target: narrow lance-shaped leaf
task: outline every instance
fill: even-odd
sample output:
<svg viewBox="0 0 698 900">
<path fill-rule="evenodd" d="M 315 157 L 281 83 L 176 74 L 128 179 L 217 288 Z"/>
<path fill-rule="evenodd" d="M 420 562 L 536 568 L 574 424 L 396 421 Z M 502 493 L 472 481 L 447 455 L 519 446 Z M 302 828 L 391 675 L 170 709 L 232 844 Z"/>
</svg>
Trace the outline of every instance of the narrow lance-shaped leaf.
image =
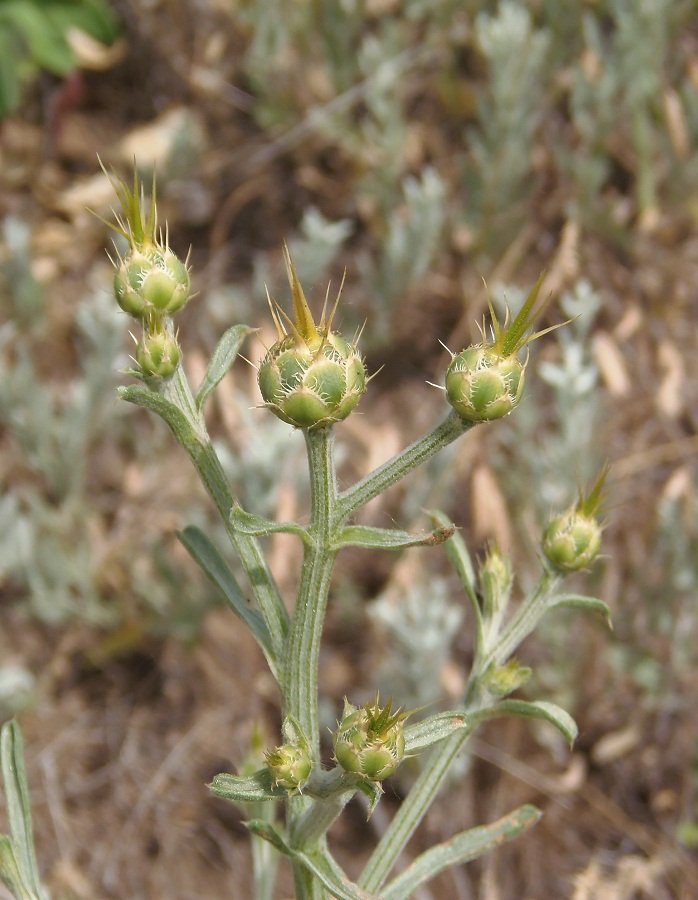
<svg viewBox="0 0 698 900">
<path fill-rule="evenodd" d="M 137 385 L 130 385 L 125 387 L 118 387 L 117 392 L 120 397 L 128 402 L 141 406 L 159 415 L 166 423 L 177 440 L 185 447 L 190 446 L 195 437 L 195 429 L 181 410 L 166 398 L 156 392 Z"/>
<path fill-rule="evenodd" d="M 288 792 L 283 788 L 275 786 L 272 782 L 269 770 L 264 768 L 248 776 L 237 776 L 230 774 L 222 773 L 215 776 L 209 788 L 216 797 L 234 802 L 253 802 L 283 799 L 288 796 Z"/>
<path fill-rule="evenodd" d="M 249 536 L 264 536 L 276 533 L 290 533 L 300 538 L 306 544 L 310 543 L 312 539 L 305 528 L 292 522 L 278 522 L 247 512 L 237 504 L 231 509 L 229 520 L 231 526 L 234 530 Z"/>
<path fill-rule="evenodd" d="M 404 730 L 405 750 L 407 754 L 419 752 L 469 727 L 469 720 L 464 713 L 456 711 L 450 711 L 437 714 L 405 728 Z"/>
<path fill-rule="evenodd" d="M 262 614 L 257 610 L 249 606 L 237 581 L 223 558 L 204 532 L 194 526 L 189 526 L 177 534 L 180 541 L 215 586 L 220 590 L 231 609 L 250 629 L 264 652 L 273 670 L 276 670 L 276 659 L 270 634 Z"/>
<path fill-rule="evenodd" d="M 20 870 L 30 889 L 38 899 L 44 896 L 35 853 L 30 801 L 23 756 L 23 743 L 21 731 L 17 723 L 12 720 L 3 725 L 0 734 L 0 759 L 5 789 L 6 805 L 13 846 Z"/>
<path fill-rule="evenodd" d="M 569 594 L 563 594 L 553 598 L 548 608 L 550 609 L 561 608 L 570 608 L 593 612 L 601 614 L 604 618 L 609 628 L 613 629 L 611 618 L 611 611 L 608 605 L 599 599 L 585 595 Z"/>
<path fill-rule="evenodd" d="M 331 895 L 339 900 L 379 900 L 377 896 L 365 891 L 349 879 L 327 850 L 317 850 L 308 852 L 299 851 L 294 854 L 295 858 L 300 860 L 318 879 Z"/>
<path fill-rule="evenodd" d="M 578 734 L 578 728 L 572 716 L 556 704 L 545 701 L 538 701 L 532 702 L 513 699 L 499 701 L 495 706 L 473 713 L 471 717 L 478 721 L 483 721 L 510 715 L 543 719 L 556 727 L 566 739 L 570 745 L 574 743 Z"/>
<path fill-rule="evenodd" d="M 36 893 L 30 888 L 25 879 L 18 863 L 11 839 L 6 835 L 0 835 L 0 879 L 6 886 L 16 900 L 40 900 Z"/>
<path fill-rule="evenodd" d="M 251 820 L 245 823 L 246 827 L 255 835 L 270 843 L 279 853 L 288 857 L 293 857 L 294 853 L 287 845 L 271 823 L 265 820 Z"/>
<path fill-rule="evenodd" d="M 215 349 L 204 377 L 196 395 L 196 406 L 199 413 L 203 410 L 210 394 L 230 370 L 246 337 L 255 330 L 245 325 L 237 325 L 231 327 L 224 333 Z"/>
<path fill-rule="evenodd" d="M 518 836 L 538 822 L 541 816 L 540 810 L 530 805 L 524 805 L 506 816 L 489 825 L 477 827 L 460 833 L 444 843 L 436 845 L 417 857 L 414 862 L 383 889 L 380 895 L 383 900 L 407 900 L 418 887 L 448 868 L 474 860 Z"/>
<path fill-rule="evenodd" d="M 397 550 L 411 547 L 424 546 L 435 546 L 444 542 L 454 533 L 455 527 L 449 524 L 421 534 L 412 534 L 402 530 L 365 526 L 350 526 L 343 529 L 334 545 L 335 550 L 349 547 L 356 547 L 370 549 Z"/>
</svg>

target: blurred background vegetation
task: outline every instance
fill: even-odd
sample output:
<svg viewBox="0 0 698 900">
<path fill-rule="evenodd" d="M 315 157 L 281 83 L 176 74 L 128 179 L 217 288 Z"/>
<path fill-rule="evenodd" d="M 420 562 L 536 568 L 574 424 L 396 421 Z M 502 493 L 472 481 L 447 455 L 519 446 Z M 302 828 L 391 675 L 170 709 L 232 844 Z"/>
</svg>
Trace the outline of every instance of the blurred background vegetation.
<svg viewBox="0 0 698 900">
<path fill-rule="evenodd" d="M 361 344 L 375 377 L 357 415 L 340 427 L 346 479 L 359 476 L 438 420 L 445 404 L 437 389 L 448 355 L 476 338 L 488 295 L 515 308 L 544 268 L 544 292 L 556 295 L 547 324 L 575 316 L 573 323 L 532 346 L 526 402 L 505 423 L 479 429 L 365 512 L 368 522 L 419 528 L 423 508 L 440 507 L 460 526 L 473 554 L 494 539 L 513 554 L 522 585 L 533 575 L 541 526 L 607 458 L 612 464 L 612 497 L 602 561 L 576 585 L 611 604 L 615 629 L 559 613 L 524 650 L 536 676 L 525 690 L 565 704 L 580 724 L 580 738 L 571 755 L 548 730 L 495 722 L 480 740 L 415 840 L 430 843 L 531 800 L 546 812 L 535 832 L 477 864 L 437 879 L 420 900 L 689 898 L 698 895 L 698 504 L 696 494 L 698 435 L 698 4 L 693 0 L 296 0 L 0 0 L 0 717 L 22 714 L 42 869 L 57 898 L 251 898 L 247 837 L 238 811 L 208 797 L 204 784 L 217 772 L 241 765 L 257 726 L 275 742 L 279 708 L 260 655 L 186 557 L 174 531 L 192 522 L 218 534 L 206 498 L 163 425 L 115 401 L 114 388 L 131 352 L 127 320 L 111 299 L 108 230 L 87 208 L 109 218 L 113 193 L 96 157 L 120 174 L 157 167 L 161 211 L 177 253 L 191 252 L 196 298 L 181 317 L 186 369 L 197 381 L 221 331 L 238 321 L 263 329 L 245 352 L 258 359 L 268 326 L 264 285 L 284 300 L 281 242 L 287 240 L 312 303 L 346 272 L 342 329 L 350 333 L 367 321 Z M 470 653 L 468 610 L 439 551 L 369 558 L 356 551 L 339 558 L 321 680 L 327 723 L 333 723 L 344 695 L 364 700 L 377 686 L 406 705 L 448 703 L 461 688 Z M 211 423 L 227 468 L 250 511 L 286 519 L 303 514 L 307 481 L 300 436 L 258 409 L 254 370 L 241 364 L 218 390 Z M 369 823 L 358 806 L 334 835 L 337 855 L 354 872 L 411 777 L 395 782 Z M 300 548 L 281 535 L 268 544 L 272 567 L 291 598 Z"/>
</svg>

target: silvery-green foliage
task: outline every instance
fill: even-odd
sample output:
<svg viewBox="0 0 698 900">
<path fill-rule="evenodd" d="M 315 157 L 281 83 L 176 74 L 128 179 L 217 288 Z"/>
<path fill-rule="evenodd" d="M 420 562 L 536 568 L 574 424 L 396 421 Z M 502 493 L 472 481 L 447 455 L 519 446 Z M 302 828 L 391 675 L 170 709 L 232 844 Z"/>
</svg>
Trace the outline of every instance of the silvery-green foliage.
<svg viewBox="0 0 698 900">
<path fill-rule="evenodd" d="M 486 245 L 505 244 L 522 219 L 525 209 L 524 201 L 530 194 L 533 183 L 531 155 L 545 97 L 546 59 L 550 41 L 547 29 L 536 29 L 526 7 L 511 0 L 502 0 L 495 15 L 483 12 L 477 16 L 475 26 L 476 45 L 487 61 L 489 80 L 480 93 L 477 116 L 477 126 L 468 133 L 472 170 L 473 205 L 481 240 Z"/>
<path fill-rule="evenodd" d="M 397 697 L 408 707 L 419 707 L 432 703 L 443 695 L 442 676 L 447 665 L 451 662 L 453 641 L 463 621 L 464 611 L 462 604 L 454 599 L 452 588 L 444 578 L 435 577 L 411 585 L 403 590 L 390 590 L 371 603 L 368 614 L 387 635 L 387 651 L 377 675 L 377 682 L 383 695 Z"/>
<path fill-rule="evenodd" d="M 27 707 L 32 702 L 35 686 L 35 678 L 31 672 L 23 666 L 9 663 L 0 667 L 0 721 L 5 721 Z"/>
</svg>

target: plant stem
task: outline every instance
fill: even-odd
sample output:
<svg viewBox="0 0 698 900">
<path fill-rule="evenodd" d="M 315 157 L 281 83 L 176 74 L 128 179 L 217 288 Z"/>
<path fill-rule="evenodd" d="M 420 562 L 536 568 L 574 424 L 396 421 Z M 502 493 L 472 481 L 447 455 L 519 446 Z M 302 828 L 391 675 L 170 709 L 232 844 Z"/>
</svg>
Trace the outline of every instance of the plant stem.
<svg viewBox="0 0 698 900">
<path fill-rule="evenodd" d="M 185 375 L 180 365 L 173 378 L 163 383 L 162 394 L 180 409 L 191 425 L 192 432 L 189 437 L 179 436 L 180 442 L 190 457 L 204 486 L 214 502 L 224 522 L 228 536 L 236 551 L 251 584 L 255 597 L 267 623 L 276 655 L 281 658 L 289 626 L 289 618 L 278 588 L 263 556 L 258 540 L 254 537 L 237 532 L 230 527 L 229 518 L 234 501 L 234 497 L 224 471 L 210 439 L 202 415 L 198 412 Z"/>
<path fill-rule="evenodd" d="M 345 522 L 356 510 L 394 484 L 471 428 L 474 423 L 464 421 L 455 411 L 451 411 L 442 423 L 338 496 L 337 519 Z"/>
<path fill-rule="evenodd" d="M 330 426 L 305 431 L 310 475 L 311 514 L 308 532 L 311 539 L 305 548 L 303 565 L 291 630 L 286 650 L 286 665 L 283 679 L 284 715 L 294 715 L 309 742 L 314 759 L 319 759 L 320 746 L 317 705 L 319 652 L 325 613 L 335 555 L 332 526 L 337 496 L 337 489 L 333 450 L 334 435 Z"/>
</svg>

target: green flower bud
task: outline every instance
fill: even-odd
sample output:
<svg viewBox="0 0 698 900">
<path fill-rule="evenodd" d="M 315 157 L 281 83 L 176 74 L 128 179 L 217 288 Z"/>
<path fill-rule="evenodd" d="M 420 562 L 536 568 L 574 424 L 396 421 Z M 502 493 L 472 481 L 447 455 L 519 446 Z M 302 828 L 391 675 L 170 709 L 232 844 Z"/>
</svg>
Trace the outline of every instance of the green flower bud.
<svg viewBox="0 0 698 900">
<path fill-rule="evenodd" d="M 283 722 L 283 732 L 287 742 L 271 750 L 265 751 L 264 757 L 272 779 L 275 785 L 282 787 L 290 792 L 300 792 L 311 774 L 313 762 L 309 743 L 296 719 L 292 716 L 288 716 Z"/>
<path fill-rule="evenodd" d="M 488 688 L 492 694 L 500 697 L 504 697 L 510 694 L 519 688 L 529 680 L 532 674 L 532 670 L 528 667 L 521 665 L 517 659 L 513 658 L 503 665 L 486 674 L 486 683 Z"/>
<path fill-rule="evenodd" d="M 156 244 L 143 250 L 134 249 L 121 261 L 115 273 L 114 282 L 114 291 L 117 302 L 122 309 L 134 318 L 145 319 L 153 314 L 166 314 L 171 315 L 180 310 L 186 303 L 190 295 L 190 280 L 187 268 L 170 249 Z"/>
<path fill-rule="evenodd" d="M 552 519 L 545 529 L 542 544 L 544 555 L 553 568 L 564 573 L 571 573 L 586 567 L 597 557 L 600 548 L 602 529 L 596 519 L 579 513 L 574 506 L 567 511 Z"/>
<path fill-rule="evenodd" d="M 265 752 L 265 760 L 273 781 L 277 785 L 291 792 L 301 791 L 312 770 L 312 759 L 307 745 L 288 743 Z"/>
<path fill-rule="evenodd" d="M 134 318 L 145 320 L 155 316 L 172 315 L 182 308 L 189 298 L 191 288 L 188 267 L 169 249 L 167 238 L 157 233 L 157 210 L 154 178 L 152 188 L 150 209 L 146 215 L 144 189 L 135 170 L 132 190 L 120 179 L 109 176 L 121 205 L 122 215 L 117 215 L 117 224 L 106 222 L 108 226 L 121 235 L 129 242 L 130 248 L 124 258 L 119 258 L 114 279 L 114 291 L 117 302 L 122 309 Z"/>
<path fill-rule="evenodd" d="M 493 350 L 482 345 L 474 345 L 454 356 L 447 370 L 445 384 L 449 402 L 464 420 L 473 422 L 490 421 L 504 417 L 518 405 L 523 392 L 525 364 L 520 362 L 515 354 L 503 359 Z"/>
<path fill-rule="evenodd" d="M 268 351 L 259 369 L 258 382 L 264 403 L 278 418 L 298 428 L 313 428 L 342 420 L 350 414 L 366 389 L 367 377 L 362 357 L 355 345 L 348 342 L 339 334 L 330 330 L 335 309 L 325 322 L 325 310 L 318 327 L 314 322 L 287 248 L 284 252 L 294 303 L 295 321 L 286 320 L 290 333 L 285 330 L 280 309 L 271 307 L 279 338 Z"/>
<path fill-rule="evenodd" d="M 606 495 L 604 487 L 608 471 L 608 465 L 601 472 L 590 492 L 586 496 L 580 489 L 578 502 L 563 513 L 553 518 L 544 529 L 542 545 L 543 553 L 553 569 L 565 574 L 577 571 L 590 565 L 599 553 L 603 528 L 597 517 Z"/>
<path fill-rule="evenodd" d="M 373 781 L 382 781 L 394 772 L 405 756 L 404 722 L 410 713 L 403 713 L 400 709 L 392 713 L 392 700 L 381 710 L 377 699 L 357 708 L 345 700 L 343 715 L 333 736 L 334 755 L 337 761 L 346 772 L 355 774 Z"/>
<path fill-rule="evenodd" d="M 164 330 L 144 334 L 138 346 L 136 359 L 143 373 L 148 376 L 157 377 L 166 379 L 171 377 L 174 373 L 181 360 L 181 350 L 175 336 Z"/>
<path fill-rule="evenodd" d="M 526 361 L 519 360 L 518 353 L 528 344 L 559 325 L 532 334 L 528 332 L 545 307 L 545 303 L 534 309 L 543 278 L 542 274 L 515 319 L 509 323 L 509 309 L 501 325 L 492 305 L 488 300 L 492 324 L 493 339 L 488 342 L 485 338 L 484 326 L 481 330 L 483 338 L 482 342 L 467 348 L 453 357 L 446 373 L 445 384 L 448 400 L 462 418 L 470 422 L 490 421 L 502 418 L 512 411 L 520 402 L 524 388 Z"/>
</svg>

